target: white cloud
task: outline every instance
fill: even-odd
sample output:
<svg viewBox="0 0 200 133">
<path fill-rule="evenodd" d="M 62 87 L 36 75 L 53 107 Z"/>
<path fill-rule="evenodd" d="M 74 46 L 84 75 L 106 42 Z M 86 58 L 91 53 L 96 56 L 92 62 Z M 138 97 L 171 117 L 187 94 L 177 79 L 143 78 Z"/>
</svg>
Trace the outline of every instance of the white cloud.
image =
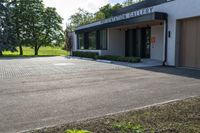
<svg viewBox="0 0 200 133">
<path fill-rule="evenodd" d="M 108 3 L 109 3 L 109 0 L 44 0 L 45 7 L 46 6 L 50 7 L 54 7 L 56 8 L 58 13 L 61 15 L 64 20 L 63 23 L 63 27 L 65 27 L 65 24 L 70 21 L 68 21 L 69 17 L 73 14 L 76 13 L 78 8 L 81 8 L 93 13 L 97 11 L 99 8 Z"/>
</svg>

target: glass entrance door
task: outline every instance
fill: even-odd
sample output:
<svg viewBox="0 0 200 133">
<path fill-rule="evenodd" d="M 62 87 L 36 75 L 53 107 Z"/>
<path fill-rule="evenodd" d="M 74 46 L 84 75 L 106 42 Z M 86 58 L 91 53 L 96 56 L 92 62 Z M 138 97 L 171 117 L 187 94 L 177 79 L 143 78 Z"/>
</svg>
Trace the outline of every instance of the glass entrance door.
<svg viewBox="0 0 200 133">
<path fill-rule="evenodd" d="M 126 47 L 126 56 L 135 56 L 143 58 L 150 58 L 150 47 L 151 49 L 150 45 L 151 29 L 149 28 L 144 28 L 140 29 L 135 29 L 127 30 L 126 33 L 126 43 L 125 41 Z"/>
<path fill-rule="evenodd" d="M 126 49 L 125 54 L 127 56 L 137 56 L 137 50 L 136 46 L 137 42 L 137 33 L 135 29 L 131 29 L 133 30 L 127 30 L 126 33 L 126 37 L 125 42 L 126 40 L 125 45 L 125 51 Z"/>
<path fill-rule="evenodd" d="M 150 58 L 150 52 L 151 44 L 150 40 L 151 36 L 151 29 L 149 28 L 145 28 L 141 29 L 141 58 Z"/>
</svg>

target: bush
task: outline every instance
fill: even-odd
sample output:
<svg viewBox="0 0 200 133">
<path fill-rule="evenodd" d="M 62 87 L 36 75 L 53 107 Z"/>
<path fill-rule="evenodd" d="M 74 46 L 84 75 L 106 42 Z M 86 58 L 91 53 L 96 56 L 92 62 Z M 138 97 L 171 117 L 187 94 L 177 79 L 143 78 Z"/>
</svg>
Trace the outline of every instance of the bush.
<svg viewBox="0 0 200 133">
<path fill-rule="evenodd" d="M 72 52 L 72 54 L 73 56 L 82 57 L 96 59 L 108 60 L 115 61 L 128 62 L 133 63 L 137 63 L 141 61 L 140 57 L 133 57 L 117 56 L 107 55 L 103 56 L 99 56 L 98 53 L 94 52 L 85 52 L 79 51 L 76 51 Z"/>
<path fill-rule="evenodd" d="M 119 61 L 124 62 L 137 63 L 141 61 L 142 60 L 138 57 L 132 57 L 118 56 L 106 55 L 104 56 L 99 56 L 95 58 L 100 59 L 106 60 Z"/>
<path fill-rule="evenodd" d="M 139 133 L 144 133 L 145 131 L 143 127 L 139 124 L 133 124 L 130 122 L 117 122 L 119 123 L 115 123 L 111 126 L 115 129 L 121 131 L 124 133 L 130 133 L 128 132 Z"/>
<path fill-rule="evenodd" d="M 92 133 L 90 131 L 84 130 L 78 130 L 74 129 L 76 130 L 66 130 L 65 133 Z"/>
<path fill-rule="evenodd" d="M 98 53 L 94 52 L 85 52 L 77 51 L 73 51 L 72 54 L 73 56 L 82 57 L 89 58 L 96 59 L 96 58 L 98 55 Z"/>
</svg>

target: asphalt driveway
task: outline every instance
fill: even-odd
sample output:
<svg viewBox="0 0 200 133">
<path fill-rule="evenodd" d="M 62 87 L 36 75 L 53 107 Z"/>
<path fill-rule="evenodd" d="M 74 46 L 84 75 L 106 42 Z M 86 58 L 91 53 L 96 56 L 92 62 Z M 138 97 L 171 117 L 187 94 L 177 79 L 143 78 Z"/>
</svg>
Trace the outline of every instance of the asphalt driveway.
<svg viewBox="0 0 200 133">
<path fill-rule="evenodd" d="M 5 133 L 16 132 L 20 132 L 46 126 L 51 126 L 77 120 L 100 116 L 107 114 L 128 110 L 135 108 L 167 101 L 171 100 L 187 98 L 187 97 L 200 95 L 200 70 L 179 69 L 170 67 L 156 67 L 139 69 L 107 63 L 75 59 L 68 59 L 64 57 L 43 57 L 45 58 L 0 59 L 0 132 Z"/>
</svg>

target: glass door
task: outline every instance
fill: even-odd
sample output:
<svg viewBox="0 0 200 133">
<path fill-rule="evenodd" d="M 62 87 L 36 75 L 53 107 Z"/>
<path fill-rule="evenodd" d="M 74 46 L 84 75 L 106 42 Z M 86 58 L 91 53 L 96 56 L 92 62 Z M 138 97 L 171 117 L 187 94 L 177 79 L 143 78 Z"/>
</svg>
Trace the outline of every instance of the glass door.
<svg viewBox="0 0 200 133">
<path fill-rule="evenodd" d="M 141 30 L 141 36 L 142 34 L 141 41 L 141 57 L 144 58 L 150 58 L 150 52 L 151 44 L 150 40 L 151 36 L 151 28 L 144 28 L 142 29 Z"/>
</svg>

